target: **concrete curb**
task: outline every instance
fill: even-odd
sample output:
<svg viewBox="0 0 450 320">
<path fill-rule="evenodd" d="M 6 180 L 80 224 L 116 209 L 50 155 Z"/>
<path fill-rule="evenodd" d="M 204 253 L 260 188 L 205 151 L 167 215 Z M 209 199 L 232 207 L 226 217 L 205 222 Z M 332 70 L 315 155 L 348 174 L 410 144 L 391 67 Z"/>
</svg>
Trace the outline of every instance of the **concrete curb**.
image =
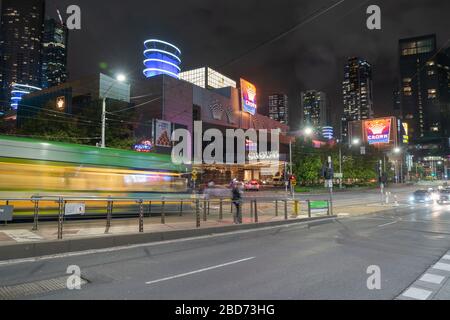
<svg viewBox="0 0 450 320">
<path fill-rule="evenodd" d="M 29 243 L 22 243 L 0 246 L 0 261 L 4 261 L 39 257 L 67 253 L 111 248 L 132 245 L 150 243 L 209 235 L 225 233 L 229 232 L 278 226 L 306 222 L 310 222 L 316 224 L 320 224 L 338 217 L 336 216 L 326 216 L 293 220 L 266 222 L 255 224 L 232 225 L 197 229 L 182 230 L 115 235 L 108 235 L 77 239 L 72 239 L 49 241 L 44 241 Z"/>
</svg>

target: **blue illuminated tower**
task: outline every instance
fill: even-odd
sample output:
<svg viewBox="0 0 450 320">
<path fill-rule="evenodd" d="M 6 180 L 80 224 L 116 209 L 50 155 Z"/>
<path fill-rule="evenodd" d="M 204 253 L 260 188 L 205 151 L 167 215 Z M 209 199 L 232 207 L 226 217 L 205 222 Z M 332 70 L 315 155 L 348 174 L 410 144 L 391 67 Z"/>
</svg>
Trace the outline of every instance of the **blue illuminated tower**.
<svg viewBox="0 0 450 320">
<path fill-rule="evenodd" d="M 175 46 L 167 42 L 155 39 L 151 39 L 144 42 L 144 58 L 145 56 L 144 64 L 145 68 L 143 72 L 146 78 L 148 78 L 163 74 L 179 79 L 181 60 L 181 51 Z"/>
</svg>

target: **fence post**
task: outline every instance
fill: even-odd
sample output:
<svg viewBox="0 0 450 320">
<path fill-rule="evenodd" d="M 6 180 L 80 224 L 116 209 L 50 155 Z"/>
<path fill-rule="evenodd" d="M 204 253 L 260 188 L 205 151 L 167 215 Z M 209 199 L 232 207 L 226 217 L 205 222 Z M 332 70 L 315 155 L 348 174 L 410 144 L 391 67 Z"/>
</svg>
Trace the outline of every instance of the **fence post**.
<svg viewBox="0 0 450 320">
<path fill-rule="evenodd" d="M 32 230 L 33 231 L 37 231 L 38 229 L 38 224 L 39 206 L 39 200 L 34 200 L 34 224 Z"/>
<path fill-rule="evenodd" d="M 161 224 L 165 224 L 165 202 L 164 197 L 162 201 L 161 217 Z"/>
<path fill-rule="evenodd" d="M 139 205 L 139 233 L 143 233 L 144 231 L 144 217 L 143 200 L 141 199 L 138 201 Z"/>
<path fill-rule="evenodd" d="M 255 218 L 255 223 L 258 223 L 259 221 L 258 214 L 257 201 L 255 198 L 254 202 L 254 206 Z"/>
<path fill-rule="evenodd" d="M 207 200 L 204 200 L 203 203 L 203 221 L 206 222 L 207 220 Z"/>
<path fill-rule="evenodd" d="M 196 204 L 196 227 L 199 228 L 200 228 L 201 221 L 200 216 L 200 204 L 199 199 L 197 199 L 195 200 Z"/>
<path fill-rule="evenodd" d="M 308 213 L 308 217 L 311 218 L 311 201 L 309 200 L 307 200 Z"/>
<path fill-rule="evenodd" d="M 59 197 L 58 201 L 59 205 L 58 225 L 58 236 L 57 234 L 58 240 L 61 240 L 63 237 L 63 221 L 65 206 L 64 201 L 62 197 Z"/>
<path fill-rule="evenodd" d="M 109 233 L 110 227 L 111 227 L 112 209 L 112 201 L 109 199 L 107 203 L 107 221 L 106 226 L 105 233 Z"/>
<path fill-rule="evenodd" d="M 151 217 L 152 211 L 152 201 L 149 201 L 148 208 L 148 213 L 149 217 Z"/>
<path fill-rule="evenodd" d="M 275 203 L 275 215 L 277 218 L 279 214 L 278 211 L 278 200 L 276 200 Z"/>
<path fill-rule="evenodd" d="M 287 200 L 284 200 L 284 212 L 285 220 L 288 220 L 288 215 L 287 204 Z"/>
<path fill-rule="evenodd" d="M 181 200 L 180 211 L 180 217 L 183 216 L 183 200 Z"/>
<path fill-rule="evenodd" d="M 219 220 L 223 220 L 223 200 L 224 199 L 220 198 L 219 209 Z"/>
</svg>

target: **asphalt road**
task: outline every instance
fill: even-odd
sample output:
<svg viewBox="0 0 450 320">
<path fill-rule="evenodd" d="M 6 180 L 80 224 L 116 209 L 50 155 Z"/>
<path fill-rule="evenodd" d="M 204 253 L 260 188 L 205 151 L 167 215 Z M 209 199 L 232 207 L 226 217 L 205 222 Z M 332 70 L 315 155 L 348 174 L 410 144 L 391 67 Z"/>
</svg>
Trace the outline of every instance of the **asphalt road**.
<svg viewBox="0 0 450 320">
<path fill-rule="evenodd" d="M 108 252 L 100 252 L 76 256 L 61 257 L 45 260 L 6 265 L 0 265 L 0 286 L 9 286 L 65 276 L 68 265 L 80 266 L 83 277 L 90 281 L 79 290 L 62 290 L 24 297 L 34 299 L 249 299 L 394 299 L 450 248 L 450 207 L 418 205 L 413 207 L 403 207 L 379 214 L 335 219 L 326 223 L 296 225 L 207 237 L 200 239 L 142 246 Z M 372 265 L 380 266 L 381 272 L 381 290 L 371 290 L 367 288 L 367 268 Z"/>
</svg>

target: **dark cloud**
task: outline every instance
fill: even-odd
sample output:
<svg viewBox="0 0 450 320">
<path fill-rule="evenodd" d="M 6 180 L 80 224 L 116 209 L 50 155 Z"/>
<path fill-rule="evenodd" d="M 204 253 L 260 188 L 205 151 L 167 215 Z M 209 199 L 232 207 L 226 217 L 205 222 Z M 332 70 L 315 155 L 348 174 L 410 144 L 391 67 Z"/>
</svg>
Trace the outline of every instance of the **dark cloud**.
<svg viewBox="0 0 450 320">
<path fill-rule="evenodd" d="M 262 47 L 242 57 L 231 64 L 226 64 L 263 42 L 274 37 L 307 18 L 311 13 L 336 1 L 326 0 L 279 0 L 275 1 L 247 0 L 195 0 L 191 1 L 133 0 L 48 0 L 49 14 L 56 16 L 56 6 L 63 10 L 70 4 L 79 4 L 83 13 L 82 30 L 73 32 L 70 39 L 69 66 L 72 79 L 99 71 L 99 62 L 107 62 L 111 71 L 122 70 L 130 72 L 135 80 L 141 78 L 143 41 L 150 37 L 159 37 L 176 44 L 183 50 L 183 65 L 185 69 L 206 65 L 220 68 L 225 73 L 235 78 L 242 76 L 256 83 L 261 93 L 262 104 L 266 104 L 265 94 L 281 91 L 289 94 L 294 115 L 298 114 L 299 104 L 298 98 L 301 90 L 318 89 L 326 92 L 333 107 L 338 111 L 342 109 L 341 87 L 343 67 L 348 56 L 360 56 L 365 58 L 374 65 L 375 99 L 375 112 L 380 115 L 388 114 L 392 105 L 392 93 L 394 81 L 397 76 L 397 47 L 399 38 L 431 33 L 436 33 L 441 44 L 450 38 L 448 15 L 450 11 L 450 0 L 389 0 L 375 1 L 347 0 L 332 10 L 304 25 L 275 42 Z M 382 10 L 382 31 L 369 31 L 366 27 L 366 7 L 371 4 L 378 4 Z"/>
</svg>

